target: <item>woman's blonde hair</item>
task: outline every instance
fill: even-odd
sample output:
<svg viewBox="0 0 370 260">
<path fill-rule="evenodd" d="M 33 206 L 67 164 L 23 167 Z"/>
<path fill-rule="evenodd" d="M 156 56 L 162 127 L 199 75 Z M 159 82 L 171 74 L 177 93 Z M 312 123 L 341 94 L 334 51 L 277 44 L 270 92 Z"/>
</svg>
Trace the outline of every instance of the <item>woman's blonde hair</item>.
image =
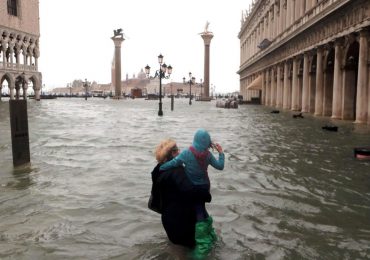
<svg viewBox="0 0 370 260">
<path fill-rule="evenodd" d="M 173 148 L 176 146 L 176 142 L 174 140 L 170 139 L 165 139 L 158 145 L 155 151 L 155 156 L 158 163 L 162 163 L 167 161 L 167 159 L 171 153 Z"/>
</svg>

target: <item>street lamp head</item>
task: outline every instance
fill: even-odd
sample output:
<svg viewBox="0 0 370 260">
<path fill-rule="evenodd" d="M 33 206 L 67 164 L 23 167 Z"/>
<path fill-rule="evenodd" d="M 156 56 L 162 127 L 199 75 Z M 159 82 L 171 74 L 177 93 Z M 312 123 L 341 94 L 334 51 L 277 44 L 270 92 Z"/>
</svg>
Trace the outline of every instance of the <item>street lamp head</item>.
<svg viewBox="0 0 370 260">
<path fill-rule="evenodd" d="M 185 85 L 185 79 L 187 78 L 183 77 L 183 82 Z"/>
<path fill-rule="evenodd" d="M 145 72 L 147 76 L 148 75 L 149 77 L 150 71 L 150 67 L 148 64 L 145 68 Z"/>
<path fill-rule="evenodd" d="M 195 77 L 192 77 L 191 80 L 192 84 L 195 84 Z"/>
<path fill-rule="evenodd" d="M 159 64 L 162 64 L 163 60 L 163 56 L 161 53 L 158 57 L 158 60 Z"/>
<path fill-rule="evenodd" d="M 192 76 L 192 73 L 190 71 L 189 73 L 189 77 L 191 80 Z"/>
<path fill-rule="evenodd" d="M 170 76 L 172 73 L 172 67 L 170 64 L 167 68 L 167 71 Z"/>
<path fill-rule="evenodd" d="M 167 67 L 168 66 L 164 63 L 161 67 L 162 72 L 165 73 L 166 73 Z"/>
</svg>

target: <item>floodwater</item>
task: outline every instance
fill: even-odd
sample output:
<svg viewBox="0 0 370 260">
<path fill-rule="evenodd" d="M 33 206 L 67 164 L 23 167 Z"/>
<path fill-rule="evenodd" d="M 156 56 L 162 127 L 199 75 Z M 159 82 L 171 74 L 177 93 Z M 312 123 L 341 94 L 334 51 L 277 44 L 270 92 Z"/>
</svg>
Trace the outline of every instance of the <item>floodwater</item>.
<svg viewBox="0 0 370 260">
<path fill-rule="evenodd" d="M 279 114 L 269 113 L 273 109 L 264 106 L 244 105 L 236 109 L 215 108 L 215 102 L 194 102 L 191 107 L 185 99 L 175 100 L 175 111 L 170 111 L 170 99 L 164 99 L 164 117 L 157 117 L 158 101 L 134 100 L 66 99 L 28 101 L 31 160 L 30 166 L 13 168 L 12 163 L 8 101 L 0 101 L 0 259 L 185 259 L 190 250 L 170 244 L 162 227 L 159 214 L 146 209 L 151 187 L 150 172 L 156 163 L 153 154 L 156 145 L 164 138 L 174 138 L 182 150 L 191 144 L 194 132 L 201 127 L 208 129 L 213 139 L 224 147 L 226 159 L 224 171 L 209 169 L 213 199 L 206 207 L 214 219 L 215 228 L 220 239 L 208 259 L 370 259 L 370 161 L 360 161 L 353 158 L 353 147 L 370 145 L 370 129 L 366 126 L 305 115 L 305 119 L 293 119 L 291 111 L 283 111 Z M 330 122 L 339 126 L 339 132 L 327 132 L 320 128 Z"/>
</svg>

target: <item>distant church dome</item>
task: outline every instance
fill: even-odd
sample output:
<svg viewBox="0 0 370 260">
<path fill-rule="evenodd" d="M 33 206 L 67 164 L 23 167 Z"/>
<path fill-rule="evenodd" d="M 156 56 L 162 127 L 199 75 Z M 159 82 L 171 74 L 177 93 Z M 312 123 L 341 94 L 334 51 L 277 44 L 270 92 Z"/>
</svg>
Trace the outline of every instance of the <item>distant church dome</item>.
<svg viewBox="0 0 370 260">
<path fill-rule="evenodd" d="M 138 78 L 141 79 L 145 79 L 146 77 L 146 75 L 144 71 L 143 70 L 142 68 L 141 70 L 138 74 Z"/>
</svg>

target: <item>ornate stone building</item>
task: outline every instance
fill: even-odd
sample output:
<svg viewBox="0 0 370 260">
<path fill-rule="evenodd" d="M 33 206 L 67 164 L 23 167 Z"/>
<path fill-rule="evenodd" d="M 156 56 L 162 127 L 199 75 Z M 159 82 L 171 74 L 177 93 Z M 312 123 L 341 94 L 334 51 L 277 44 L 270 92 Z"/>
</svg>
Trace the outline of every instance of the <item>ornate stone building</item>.
<svg viewBox="0 0 370 260">
<path fill-rule="evenodd" d="M 22 96 L 26 99 L 27 87 L 32 87 L 35 93 L 35 98 L 39 101 L 42 82 L 42 76 L 38 69 L 38 59 L 40 54 L 39 47 L 40 28 L 39 25 L 39 0 L 33 0 L 21 1 L 19 0 L 0 1 L 0 89 L 7 84 L 9 91 L 10 99 L 16 99 Z"/>
<path fill-rule="evenodd" d="M 260 95 L 262 104 L 273 107 L 308 113 L 312 113 L 316 116 L 327 116 L 335 119 L 352 120 L 358 123 L 370 123 L 370 38 L 369 34 L 370 24 L 370 0 L 256 0 L 242 18 L 242 26 L 239 34 L 240 44 L 240 91 L 245 99 Z"/>
</svg>

